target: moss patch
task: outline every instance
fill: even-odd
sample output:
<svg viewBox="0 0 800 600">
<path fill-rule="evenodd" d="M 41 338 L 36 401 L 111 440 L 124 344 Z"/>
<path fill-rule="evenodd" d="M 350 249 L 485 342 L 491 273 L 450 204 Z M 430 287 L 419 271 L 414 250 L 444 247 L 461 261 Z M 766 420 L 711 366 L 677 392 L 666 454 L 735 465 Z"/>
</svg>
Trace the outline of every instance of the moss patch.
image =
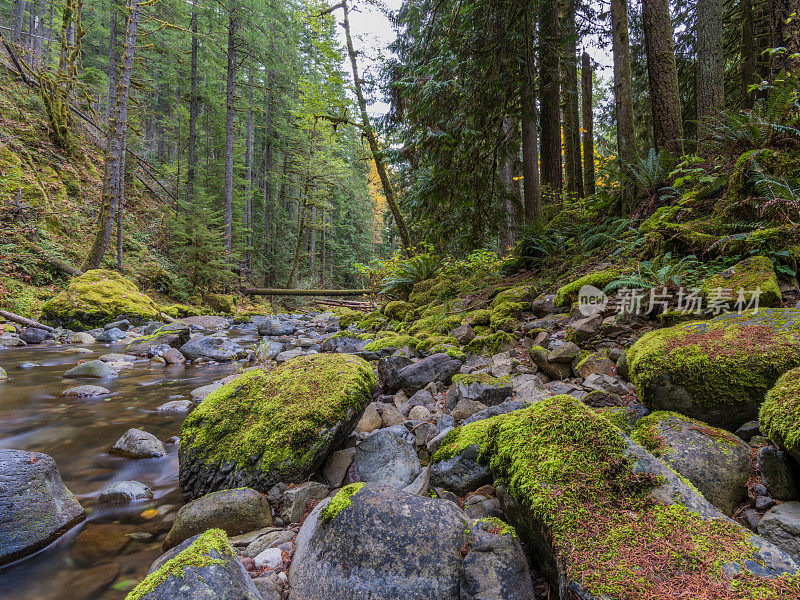
<svg viewBox="0 0 800 600">
<path fill-rule="evenodd" d="M 466 345 L 464 350 L 467 354 L 478 355 L 493 355 L 516 345 L 516 338 L 508 332 L 500 331 L 492 334 L 479 335 Z"/>
<path fill-rule="evenodd" d="M 590 285 L 602 290 L 609 284 L 621 276 L 622 272 L 614 268 L 590 273 L 558 289 L 554 301 L 555 306 L 563 306 L 570 305 L 578 299 L 578 295 L 581 288 L 586 285 Z"/>
<path fill-rule="evenodd" d="M 780 306 L 781 301 L 781 295 L 777 278 L 772 263 L 767 257 L 757 256 L 746 259 L 723 271 L 706 279 L 702 285 L 702 293 L 706 301 L 714 301 L 732 309 L 738 300 L 745 306 L 752 300 L 757 290 L 759 294 L 758 298 L 759 306 L 768 307 Z"/>
<path fill-rule="evenodd" d="M 248 468 L 257 459 L 259 470 L 281 472 L 311 460 L 328 429 L 336 422 L 348 419 L 355 412 L 360 413 L 371 400 L 377 382 L 371 365 L 359 357 L 342 354 L 319 354 L 294 359 L 269 372 L 259 368 L 251 370 L 211 393 L 185 420 L 181 429 L 181 451 L 193 449 L 207 462 L 231 462 Z"/>
<path fill-rule="evenodd" d="M 351 505 L 352 497 L 362 489 L 364 485 L 363 481 L 344 486 L 325 507 L 320 514 L 320 522 L 324 525 L 331 521 L 343 510 Z"/>
<path fill-rule="evenodd" d="M 800 369 L 794 369 L 784 374 L 767 394 L 759 414 L 759 423 L 764 434 L 789 450 L 796 459 L 800 456 Z"/>
<path fill-rule="evenodd" d="M 42 309 L 42 317 L 46 320 L 71 329 L 91 329 L 109 322 L 120 316 L 124 316 L 140 321 L 156 319 L 159 314 L 159 308 L 153 300 L 139 291 L 133 282 L 114 271 L 97 269 L 90 271 L 72 280 L 66 289 L 45 304 Z"/>
</svg>

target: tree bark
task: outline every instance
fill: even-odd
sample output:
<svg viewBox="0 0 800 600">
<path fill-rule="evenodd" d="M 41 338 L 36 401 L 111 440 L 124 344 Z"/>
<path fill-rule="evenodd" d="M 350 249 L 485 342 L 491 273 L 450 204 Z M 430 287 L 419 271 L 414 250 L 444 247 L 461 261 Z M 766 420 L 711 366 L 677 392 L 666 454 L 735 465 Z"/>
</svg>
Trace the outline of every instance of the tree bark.
<svg viewBox="0 0 800 600">
<path fill-rule="evenodd" d="M 245 178 L 245 214 L 246 246 L 245 265 L 249 273 L 252 271 L 253 261 L 252 202 L 253 194 L 253 91 L 253 74 L 251 69 L 248 75 L 248 108 L 246 130 Z"/>
<path fill-rule="evenodd" d="M 741 108 L 746 110 L 752 108 L 754 98 L 749 89 L 754 82 L 755 64 L 755 50 L 753 24 L 753 11 L 752 0 L 740 0 L 740 8 L 742 21 L 741 44 L 741 79 L 740 84 Z"/>
<path fill-rule="evenodd" d="M 263 184 L 262 193 L 264 200 L 263 231 L 262 257 L 263 271 L 265 285 L 269 285 L 269 275 L 270 271 L 269 258 L 271 219 L 271 211 L 273 202 L 272 191 L 273 145 L 273 128 L 274 98 L 272 90 L 274 74 L 271 70 L 268 76 L 268 86 L 270 91 L 266 108 L 265 131 L 266 146 L 263 156 Z"/>
<path fill-rule="evenodd" d="M 119 66 L 118 63 L 118 5 L 117 0 L 111 0 L 110 17 L 110 29 L 108 47 L 108 63 L 107 67 L 108 85 L 108 99 L 105 114 L 105 118 L 107 125 L 111 115 L 113 102 L 116 96 L 116 91 L 118 71 Z"/>
<path fill-rule="evenodd" d="M 11 15 L 11 40 L 20 47 L 22 44 L 22 32 L 24 24 L 25 7 L 26 3 L 25 0 L 14 0 Z"/>
<path fill-rule="evenodd" d="M 666 149 L 674 155 L 679 156 L 683 154 L 683 132 L 681 110 L 672 23 L 670 13 L 669 0 L 642 0 L 642 19 L 644 28 L 648 75 L 653 122 L 654 149 Z"/>
<path fill-rule="evenodd" d="M 383 188 L 385 198 L 395 220 L 396 225 L 407 256 L 412 258 L 414 251 L 409 232 L 393 191 L 378 143 L 377 137 L 371 123 L 367 110 L 366 98 L 363 93 L 362 84 L 359 74 L 357 62 L 357 56 L 352 39 L 349 18 L 349 11 L 347 1 L 342 0 L 341 5 L 344 13 L 343 24 L 345 32 L 347 47 L 353 73 L 355 91 L 361 115 L 363 132 L 369 144 Z"/>
<path fill-rule="evenodd" d="M 800 0 L 769 0 L 770 18 L 770 44 L 772 48 L 782 48 L 786 50 L 771 55 L 770 70 L 771 79 L 776 80 L 781 71 L 797 73 L 800 68 L 800 58 L 795 57 L 800 51 Z"/>
<path fill-rule="evenodd" d="M 698 153 L 707 154 L 710 131 L 708 127 L 725 105 L 724 83 L 724 66 L 723 47 L 722 0 L 698 0 L 696 21 L 697 25 L 697 137 Z"/>
<path fill-rule="evenodd" d="M 581 77 L 582 89 L 581 95 L 582 103 L 583 158 L 583 172 L 584 186 L 586 195 L 591 196 L 595 194 L 596 190 L 595 157 L 593 119 L 593 71 L 589 54 L 584 50 L 582 57 Z"/>
<path fill-rule="evenodd" d="M 98 231 L 91 250 L 82 268 L 84 271 L 97 268 L 100 264 L 107 249 L 114 226 L 114 221 L 120 202 L 124 200 L 126 134 L 129 91 L 131 82 L 141 6 L 137 0 L 126 0 L 127 18 L 124 52 L 121 62 L 122 70 L 117 86 L 114 109 L 109 124 L 104 171 L 102 199 Z"/>
<path fill-rule="evenodd" d="M 623 175 L 629 172 L 629 166 L 636 160 L 636 148 L 632 88 L 631 61 L 628 21 L 627 0 L 611 0 L 610 9 L 612 32 L 612 46 L 614 70 L 614 100 L 615 104 L 618 158 Z M 621 187 L 621 213 L 626 214 L 631 210 L 635 192 L 630 181 L 623 179 Z"/>
<path fill-rule="evenodd" d="M 564 4 L 565 13 L 563 18 L 564 54 L 562 62 L 562 86 L 564 155 L 567 193 L 579 198 L 583 197 L 583 187 L 580 142 L 580 127 L 577 73 L 577 35 L 575 19 L 576 4 L 571 0 L 567 0 Z"/>
<path fill-rule="evenodd" d="M 186 200 L 189 207 L 193 206 L 195 199 L 195 181 L 197 160 L 196 147 L 196 132 L 199 109 L 198 89 L 199 85 L 198 64 L 198 52 L 199 48 L 197 0 L 193 0 L 190 26 L 192 38 L 191 45 L 191 71 L 188 144 L 187 151 L 187 167 Z"/>
<path fill-rule="evenodd" d="M 541 145 L 540 152 L 542 193 L 548 195 L 557 202 L 560 198 L 563 185 L 561 143 L 560 86 L 559 30 L 558 2 L 546 2 L 541 7 L 539 44 L 540 88 L 540 125 Z"/>
<path fill-rule="evenodd" d="M 227 55 L 226 102 L 226 128 L 225 161 L 224 206 L 224 226 L 225 230 L 224 247 L 226 253 L 231 255 L 232 249 L 233 219 L 233 179 L 235 124 L 236 114 L 235 109 L 237 60 L 236 55 L 236 35 L 238 27 L 238 15 L 236 9 L 235 0 L 231 0 L 229 12 Z"/>
<path fill-rule="evenodd" d="M 502 221 L 499 230 L 500 236 L 500 255 L 508 255 L 514 243 L 514 231 L 517 225 L 518 217 L 518 212 L 515 200 L 517 193 L 517 188 L 514 181 L 514 155 L 509 151 L 516 133 L 511 117 L 504 117 L 502 125 L 503 141 L 500 149 L 506 153 L 501 160 L 500 178 L 505 189 L 505 194 L 502 195 L 503 206 L 502 211 Z"/>
</svg>

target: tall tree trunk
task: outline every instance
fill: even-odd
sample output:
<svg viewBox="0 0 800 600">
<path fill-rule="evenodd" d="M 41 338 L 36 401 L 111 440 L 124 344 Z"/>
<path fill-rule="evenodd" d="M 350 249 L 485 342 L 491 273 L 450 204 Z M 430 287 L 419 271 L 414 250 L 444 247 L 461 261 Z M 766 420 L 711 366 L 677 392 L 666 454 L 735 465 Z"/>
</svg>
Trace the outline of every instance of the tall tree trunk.
<svg viewBox="0 0 800 600">
<path fill-rule="evenodd" d="M 518 222 L 518 211 L 517 207 L 518 189 L 514 181 L 514 168 L 515 160 L 514 153 L 509 150 L 514 146 L 513 142 L 516 132 L 511 117 L 504 117 L 502 125 L 503 142 L 501 144 L 501 151 L 505 153 L 501 160 L 500 178 L 505 189 L 503 196 L 503 218 L 499 230 L 500 252 L 503 256 L 509 253 L 514 244 L 514 232 Z"/>
<path fill-rule="evenodd" d="M 697 135 L 698 153 L 708 153 L 709 127 L 712 121 L 725 106 L 722 7 L 722 0 L 698 0 L 696 17 L 697 29 L 697 118 L 698 122 Z"/>
<path fill-rule="evenodd" d="M 117 86 L 115 103 L 108 131 L 103 183 L 102 200 L 98 231 L 91 250 L 82 268 L 84 271 L 97 268 L 100 264 L 107 249 L 114 226 L 114 221 L 119 205 L 124 199 L 126 134 L 129 91 L 132 76 L 141 4 L 137 0 L 126 0 L 127 18 L 124 51 L 121 62 L 122 70 Z"/>
<path fill-rule="evenodd" d="M 105 119 L 108 124 L 112 111 L 112 107 L 116 94 L 117 79 L 119 66 L 118 63 L 119 58 L 118 53 L 118 20 L 119 16 L 118 5 L 118 0 L 111 0 L 110 15 L 110 22 L 108 48 L 108 62 L 107 66 L 108 86 L 108 98 L 105 113 Z"/>
<path fill-rule="evenodd" d="M 312 204 L 311 209 L 311 215 L 309 236 L 310 238 L 309 242 L 310 268 L 310 277 L 312 281 L 314 281 L 316 265 L 316 241 L 317 225 L 316 221 L 317 209 L 316 204 Z"/>
<path fill-rule="evenodd" d="M 11 15 L 11 40 L 20 46 L 22 45 L 22 35 L 24 24 L 25 8 L 26 4 L 25 0 L 14 0 Z"/>
<path fill-rule="evenodd" d="M 385 197 L 392 213 L 407 256 L 412 257 L 414 253 L 409 232 L 393 191 L 378 143 L 377 137 L 371 123 L 367 110 L 366 98 L 363 93 L 357 62 L 357 55 L 353 44 L 350 26 L 347 0 L 342 0 L 341 5 L 344 13 L 343 24 L 345 32 L 347 47 L 353 73 L 354 85 L 362 120 L 362 128 L 371 150 L 382 185 Z"/>
<path fill-rule="evenodd" d="M 263 154 L 263 186 L 262 193 L 264 200 L 262 260 L 265 285 L 269 285 L 269 277 L 270 269 L 269 258 L 271 219 L 271 211 L 273 202 L 272 193 L 273 143 L 274 97 L 272 90 L 274 72 L 270 71 L 268 77 L 268 87 L 270 91 L 266 108 L 265 131 L 265 137 L 266 147 Z"/>
<path fill-rule="evenodd" d="M 124 138 L 121 163 L 122 183 L 119 190 L 119 198 L 117 202 L 116 212 L 117 254 L 117 272 L 124 273 L 123 252 L 123 233 L 125 189 L 125 180 L 126 158 L 127 142 Z"/>
<path fill-rule="evenodd" d="M 195 204 L 195 181 L 197 160 L 196 147 L 196 132 L 199 109 L 198 89 L 199 85 L 198 64 L 198 52 L 199 46 L 197 0 L 193 0 L 190 26 L 192 38 L 191 45 L 191 68 L 189 124 L 187 155 L 187 170 L 186 197 L 187 203 L 190 208 Z"/>
<path fill-rule="evenodd" d="M 534 19 L 530 13 L 530 4 L 527 3 L 525 13 L 525 57 L 522 76 L 521 105 L 523 172 L 523 191 L 525 214 L 525 223 L 529 224 L 541 215 L 541 195 L 539 175 L 539 156 L 537 122 L 536 91 L 536 79 L 537 75 L 535 61 Z"/>
<path fill-rule="evenodd" d="M 46 0 L 37 0 L 34 10 L 35 16 L 32 16 L 32 39 L 31 44 L 34 60 L 34 64 L 42 66 L 44 57 L 43 51 L 45 31 L 44 18 L 46 7 Z"/>
<path fill-rule="evenodd" d="M 611 0 L 610 10 L 612 29 L 612 46 L 614 69 L 614 94 L 616 121 L 618 157 L 623 174 L 628 173 L 629 167 L 636 160 L 636 146 L 632 90 L 631 59 L 628 22 L 627 0 Z M 635 191 L 631 182 L 624 179 L 622 183 L 621 196 L 621 212 L 626 215 L 632 208 Z"/>
<path fill-rule="evenodd" d="M 564 55 L 561 63 L 562 67 L 562 109 L 566 187 L 567 193 L 577 197 L 583 197 L 582 169 L 580 147 L 580 128 L 577 74 L 577 35 L 575 19 L 576 4 L 571 0 L 567 0 L 564 4 L 564 16 L 562 20 L 564 43 Z"/>
<path fill-rule="evenodd" d="M 248 272 L 252 272 L 253 260 L 252 204 L 253 192 L 253 110 L 253 74 L 251 69 L 248 75 L 248 108 L 246 130 L 245 182 L 245 224 L 247 240 L 245 263 Z"/>
<path fill-rule="evenodd" d="M 740 7 L 742 23 L 741 40 L 741 67 L 740 95 L 742 109 L 751 109 L 753 105 L 753 93 L 749 92 L 750 85 L 754 83 L 755 65 L 755 50 L 753 24 L 753 11 L 752 0 L 740 0 Z"/>
<path fill-rule="evenodd" d="M 596 190 L 595 159 L 593 116 L 593 71 L 589 54 L 584 50 L 582 57 L 581 77 L 582 89 L 581 95 L 582 103 L 583 158 L 583 172 L 584 186 L 586 195 L 591 196 L 595 194 Z"/>
<path fill-rule="evenodd" d="M 673 30 L 670 13 L 669 0 L 642 0 L 642 16 L 645 38 L 650 96 L 652 110 L 654 146 L 657 151 L 664 148 L 676 156 L 683 155 L 683 130 L 673 34 Z"/>
<path fill-rule="evenodd" d="M 232 253 L 233 215 L 233 179 L 235 128 L 236 113 L 235 108 L 236 86 L 236 72 L 237 68 L 236 55 L 236 35 L 238 27 L 238 16 L 236 9 L 235 0 L 231 0 L 229 12 L 227 56 L 226 105 L 226 128 L 225 161 L 224 206 L 224 225 L 225 229 L 224 248 L 227 254 Z"/>
<path fill-rule="evenodd" d="M 539 45 L 540 89 L 540 124 L 541 146 L 540 150 L 542 191 L 556 201 L 560 199 L 563 183 L 561 141 L 560 89 L 559 28 L 558 2 L 545 2 L 541 8 Z"/>
<path fill-rule="evenodd" d="M 771 79 L 775 80 L 781 71 L 798 73 L 800 69 L 800 58 L 796 56 L 800 51 L 800 0 L 769 0 L 770 18 L 770 44 L 772 48 L 784 48 L 785 51 L 776 53 L 771 57 L 770 70 Z"/>
</svg>

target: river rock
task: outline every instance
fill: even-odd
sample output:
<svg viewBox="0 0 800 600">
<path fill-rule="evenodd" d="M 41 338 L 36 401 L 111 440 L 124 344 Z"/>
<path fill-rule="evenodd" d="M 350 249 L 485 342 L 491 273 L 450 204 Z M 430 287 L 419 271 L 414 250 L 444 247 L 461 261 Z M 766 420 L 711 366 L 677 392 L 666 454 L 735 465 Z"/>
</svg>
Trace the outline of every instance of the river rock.
<svg viewBox="0 0 800 600">
<path fill-rule="evenodd" d="M 138 501 L 153 500 L 153 491 L 146 485 L 137 481 L 122 481 L 114 483 L 105 489 L 100 495 L 98 499 L 100 502 L 111 503 L 130 503 Z"/>
<path fill-rule="evenodd" d="M 792 501 L 777 505 L 767 511 L 758 524 L 758 534 L 762 537 L 785 551 L 800 563 L 800 502 Z"/>
<path fill-rule="evenodd" d="M 354 354 L 362 352 L 367 344 L 367 341 L 352 337 L 335 335 L 323 341 L 322 347 L 324 352 Z"/>
<path fill-rule="evenodd" d="M 193 404 L 191 400 L 174 400 L 165 403 L 159 406 L 154 411 L 161 414 L 176 414 L 187 413 L 190 411 Z"/>
<path fill-rule="evenodd" d="M 86 385 L 81 385 L 66 389 L 62 392 L 62 396 L 77 398 L 94 398 L 109 395 L 110 391 L 106 388 L 100 386 Z"/>
<path fill-rule="evenodd" d="M 161 441 L 153 435 L 145 431 L 135 428 L 131 428 L 119 439 L 109 451 L 110 454 L 134 459 L 155 458 L 164 456 L 166 452 Z"/>
<path fill-rule="evenodd" d="M 273 337 L 286 336 L 294 334 L 297 329 L 296 325 L 293 322 L 283 321 L 273 318 L 267 318 L 258 325 L 258 332 L 260 336 Z"/>
<path fill-rule="evenodd" d="M 397 488 L 402 488 L 412 483 L 419 474 L 421 469 L 421 465 L 413 446 L 406 439 L 405 430 L 401 434 L 402 425 L 397 428 L 381 429 L 371 434 L 357 446 L 354 463 L 358 470 L 359 480 L 366 482 L 375 482 Z"/>
<path fill-rule="evenodd" d="M 341 486 L 354 459 L 355 453 L 355 448 L 348 448 L 332 452 L 324 464 L 322 472 L 324 478 L 331 487 L 336 488 Z"/>
<path fill-rule="evenodd" d="M 1 366 L 0 369 L 0 381 L 3 381 L 7 379 L 8 377 L 6 372 Z"/>
<path fill-rule="evenodd" d="M 77 365 L 65 373 L 64 377 L 77 378 L 88 378 L 109 379 L 118 377 L 117 371 L 100 360 L 91 360 Z"/>
<path fill-rule="evenodd" d="M 78 332 L 73 334 L 70 341 L 75 344 L 92 344 L 96 342 L 95 338 L 91 335 L 85 332 Z"/>
<path fill-rule="evenodd" d="M 256 362 L 265 362 L 273 360 L 282 352 L 285 350 L 285 345 L 270 339 L 262 339 L 259 343 L 255 357 Z"/>
<path fill-rule="evenodd" d="M 356 433 L 370 433 L 381 427 L 382 421 L 382 417 L 378 411 L 376 402 L 371 402 L 366 408 L 355 429 Z"/>
<path fill-rule="evenodd" d="M 190 327 L 186 323 L 178 321 L 167 325 L 163 325 L 156 329 L 153 333 L 133 339 L 128 345 L 126 351 L 136 356 L 152 356 L 151 348 L 166 346 L 173 348 L 179 348 L 188 342 L 190 338 Z"/>
<path fill-rule="evenodd" d="M 114 343 L 118 341 L 127 337 L 127 334 L 121 330 L 115 327 L 100 332 L 96 338 L 96 341 L 102 343 Z"/>
<path fill-rule="evenodd" d="M 409 396 L 433 382 L 449 383 L 452 376 L 459 372 L 462 362 L 444 353 L 437 353 L 401 369 L 398 374 L 402 388 Z"/>
<path fill-rule="evenodd" d="M 272 526 L 272 518 L 270 506 L 266 498 L 256 491 L 248 488 L 228 489 L 208 494 L 186 504 L 178 511 L 174 524 L 164 540 L 163 547 L 165 551 L 198 534 L 213 528 L 224 530 L 230 537 Z"/>
<path fill-rule="evenodd" d="M 757 458 L 758 467 L 761 473 L 763 482 L 772 497 L 778 500 L 795 500 L 800 499 L 800 470 L 786 451 L 779 450 L 771 446 L 764 446 L 758 451 Z"/>
<path fill-rule="evenodd" d="M 54 540 L 62 533 L 86 517 L 85 512 L 72 494 L 64 486 L 54 460 L 46 454 L 0 448 L 0 566 L 39 550 Z"/>
<path fill-rule="evenodd" d="M 103 326 L 103 330 L 109 330 L 113 328 L 118 329 L 122 331 L 127 331 L 130 326 L 129 320 L 125 319 L 114 321 Z"/>
<path fill-rule="evenodd" d="M 492 483 L 492 474 L 488 467 L 479 463 L 478 458 L 481 450 L 477 444 L 472 444 L 454 456 L 445 460 L 434 462 L 430 465 L 431 483 L 434 487 L 441 487 L 453 492 L 460 496 L 473 492 L 482 486 Z"/>
<path fill-rule="evenodd" d="M 33 327 L 24 328 L 19 335 L 20 339 L 21 339 L 28 344 L 39 344 L 43 342 L 47 339 L 53 337 L 53 334 L 46 330 Z"/>
<path fill-rule="evenodd" d="M 303 483 L 295 487 L 287 489 L 283 496 L 283 503 L 280 514 L 282 520 L 286 523 L 297 523 L 301 521 L 309 502 L 322 500 L 328 496 L 328 487 L 318 482 L 312 482 Z"/>
<path fill-rule="evenodd" d="M 478 402 L 486 406 L 492 406 L 503 403 L 511 396 L 513 390 L 510 378 L 506 377 L 498 378 L 483 374 L 474 375 L 457 375 L 453 377 L 453 384 L 448 391 L 446 405 L 448 410 L 453 410 L 459 402 L 466 399 Z"/>
<path fill-rule="evenodd" d="M 236 343 L 229 339 L 212 336 L 205 336 L 191 340 L 178 349 L 188 360 L 205 359 L 221 362 L 228 362 L 244 356 L 245 350 Z"/>
<path fill-rule="evenodd" d="M 358 357 L 340 354 L 318 354 L 299 358 L 284 364 L 269 372 L 259 368 L 252 369 L 234 379 L 207 397 L 185 420 L 181 429 L 179 476 L 183 496 L 189 500 L 218 489 L 247 486 L 266 493 L 276 482 L 296 483 L 304 481 L 322 465 L 330 451 L 339 446 L 352 432 L 363 410 L 371 400 L 377 382 L 370 364 Z"/>
<path fill-rule="evenodd" d="M 187 540 L 170 555 L 167 560 L 159 559 L 155 561 L 148 575 L 127 597 L 139 600 L 262 600 L 260 595 L 247 572 L 233 551 L 224 532 L 218 529 L 211 529 L 202 534 Z"/>
<path fill-rule="evenodd" d="M 296 551 L 289 572 L 290 600 L 351 600 L 355 598 L 371 598 L 387 600 L 533 600 L 530 578 L 522 549 L 509 533 L 503 533 L 494 527 L 482 527 L 483 534 L 473 530 L 473 525 L 455 503 L 409 494 L 386 486 L 368 484 L 361 487 L 345 488 L 336 499 L 321 502 L 304 522 L 296 539 Z"/>
</svg>

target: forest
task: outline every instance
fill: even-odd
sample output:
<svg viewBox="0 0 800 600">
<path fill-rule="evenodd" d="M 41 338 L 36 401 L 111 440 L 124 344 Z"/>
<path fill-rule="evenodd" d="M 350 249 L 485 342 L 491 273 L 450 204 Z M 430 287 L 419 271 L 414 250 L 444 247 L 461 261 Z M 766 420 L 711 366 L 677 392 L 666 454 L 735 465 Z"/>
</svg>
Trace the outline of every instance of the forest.
<svg viewBox="0 0 800 600">
<path fill-rule="evenodd" d="M 800 0 L 0 0 L 0 600 L 352 600 L 800 600 Z"/>
</svg>

